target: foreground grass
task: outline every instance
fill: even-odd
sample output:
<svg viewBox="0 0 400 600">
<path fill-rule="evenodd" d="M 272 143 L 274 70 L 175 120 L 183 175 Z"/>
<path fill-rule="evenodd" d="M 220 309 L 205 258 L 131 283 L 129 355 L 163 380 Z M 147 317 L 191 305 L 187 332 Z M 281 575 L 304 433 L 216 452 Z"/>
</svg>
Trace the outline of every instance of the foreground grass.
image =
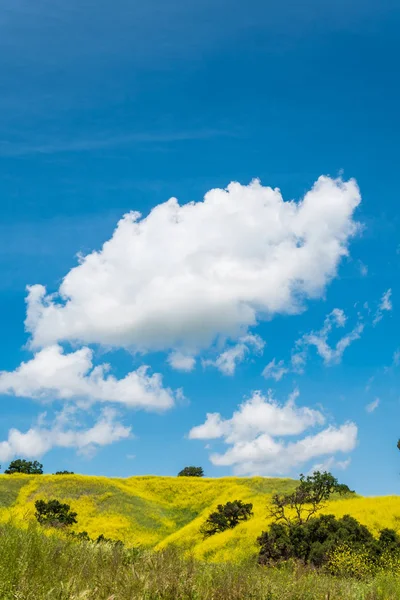
<svg viewBox="0 0 400 600">
<path fill-rule="evenodd" d="M 24 531 L 10 524 L 5 524 L 0 527 L 0 600 L 233 600 L 400 600 L 400 578 L 390 574 L 362 582 L 349 579 L 340 579 L 303 569 L 289 570 L 268 569 L 260 567 L 252 561 L 240 565 L 224 564 L 211 564 L 183 558 L 178 550 L 171 548 L 158 552 L 134 550 L 130 551 L 108 545 L 77 542 L 54 535 L 44 535 L 37 526 L 31 525 Z"/>
</svg>

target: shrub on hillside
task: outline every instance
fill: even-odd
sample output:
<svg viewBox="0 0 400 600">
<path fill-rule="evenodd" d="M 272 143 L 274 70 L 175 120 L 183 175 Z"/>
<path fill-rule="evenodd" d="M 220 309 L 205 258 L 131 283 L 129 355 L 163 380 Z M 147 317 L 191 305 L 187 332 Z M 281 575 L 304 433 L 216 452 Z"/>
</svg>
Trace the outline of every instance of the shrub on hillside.
<svg viewBox="0 0 400 600">
<path fill-rule="evenodd" d="M 387 529 L 381 531 L 380 536 L 377 540 L 367 527 L 361 524 L 348 514 L 338 520 L 334 515 L 320 515 L 300 525 L 288 527 L 281 523 L 274 523 L 268 532 L 263 532 L 257 540 L 260 546 L 259 563 L 264 564 L 274 564 L 291 559 L 298 559 L 304 563 L 319 567 L 331 562 L 337 548 L 346 548 L 348 552 L 354 552 L 364 564 L 375 563 L 385 554 L 400 554 L 400 538 L 395 531 Z M 336 563 L 340 562 L 336 554 Z"/>
<path fill-rule="evenodd" d="M 90 537 L 86 530 L 78 533 L 74 532 L 70 533 L 71 537 L 77 540 L 81 541 L 85 541 L 99 544 L 104 543 L 114 546 L 124 547 L 124 543 L 120 540 L 116 540 L 109 538 L 105 537 L 104 534 L 100 534 L 96 539 L 90 538 Z"/>
<path fill-rule="evenodd" d="M 62 470 L 64 471 L 57 471 L 53 474 L 58 475 L 73 475 L 74 473 L 74 472 L 66 470 Z"/>
<path fill-rule="evenodd" d="M 36 500 L 35 505 L 36 510 L 35 517 L 40 524 L 56 527 L 63 527 L 70 526 L 77 522 L 77 513 L 70 510 L 70 506 L 65 503 L 60 503 L 57 499 L 52 499 L 47 501 L 43 500 Z"/>
<path fill-rule="evenodd" d="M 178 474 L 178 476 L 193 477 L 202 477 L 204 476 L 204 472 L 202 467 L 188 466 L 181 470 Z"/>
<path fill-rule="evenodd" d="M 43 474 L 43 465 L 37 461 L 29 461 L 22 459 L 17 459 L 10 462 L 8 469 L 5 470 L 5 474 L 23 473 L 24 474 Z"/>
<path fill-rule="evenodd" d="M 240 522 L 248 520 L 253 514 L 252 510 L 253 506 L 251 503 L 245 504 L 240 500 L 236 500 L 232 502 L 228 502 L 224 505 L 218 505 L 217 510 L 211 513 L 203 525 L 201 526 L 200 531 L 204 537 L 208 537 L 226 530 L 236 527 Z"/>
</svg>

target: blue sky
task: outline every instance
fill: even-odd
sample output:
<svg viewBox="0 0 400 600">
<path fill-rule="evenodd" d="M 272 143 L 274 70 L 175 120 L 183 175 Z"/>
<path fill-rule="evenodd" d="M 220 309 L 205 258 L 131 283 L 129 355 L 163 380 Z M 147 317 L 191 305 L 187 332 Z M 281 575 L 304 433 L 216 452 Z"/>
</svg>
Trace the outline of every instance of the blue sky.
<svg viewBox="0 0 400 600">
<path fill-rule="evenodd" d="M 41 459 L 48 473 L 58 469 L 118 476 L 149 473 L 171 475 L 187 464 L 201 464 L 209 477 L 235 474 L 291 475 L 323 465 L 363 494 L 400 493 L 400 457 L 395 445 L 400 434 L 398 277 L 400 262 L 398 227 L 399 95 L 398 69 L 400 10 L 397 2 L 281 2 L 206 0 L 196 3 L 152 0 L 140 6 L 126 0 L 4 1 L 0 10 L 0 213 L 0 316 L 3 341 L 0 351 L 0 461 L 3 466 L 15 455 Z M 126 217 L 114 234 L 119 220 L 132 210 L 143 217 Z"/>
</svg>

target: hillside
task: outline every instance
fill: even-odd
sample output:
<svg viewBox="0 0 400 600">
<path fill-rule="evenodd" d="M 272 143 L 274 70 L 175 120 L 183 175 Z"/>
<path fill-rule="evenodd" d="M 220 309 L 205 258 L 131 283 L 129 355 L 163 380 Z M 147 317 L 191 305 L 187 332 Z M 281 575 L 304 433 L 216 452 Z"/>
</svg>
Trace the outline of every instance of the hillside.
<svg viewBox="0 0 400 600">
<path fill-rule="evenodd" d="M 78 514 L 77 531 L 86 530 L 92 538 L 102 533 L 108 537 L 121 540 L 130 545 L 137 543 L 157 548 L 173 544 L 192 550 L 196 557 L 219 561 L 226 560 L 239 560 L 257 552 L 256 538 L 268 525 L 266 518 L 266 508 L 272 493 L 289 491 L 296 483 L 290 479 L 240 478 L 202 479 L 142 476 L 123 479 L 74 475 L 53 476 L 0 475 L 0 521 L 4 522 L 11 518 L 24 527 L 34 516 L 34 501 L 39 498 L 55 498 L 68 502 Z M 377 532 L 382 527 L 398 528 L 400 521 L 400 497 L 393 496 L 366 498 L 357 496 L 353 498 L 332 500 L 326 510 L 338 516 L 348 513 Z M 240 499 L 253 503 L 254 517 L 234 530 L 203 540 L 198 532 L 201 524 L 216 505 L 234 499 Z"/>
</svg>

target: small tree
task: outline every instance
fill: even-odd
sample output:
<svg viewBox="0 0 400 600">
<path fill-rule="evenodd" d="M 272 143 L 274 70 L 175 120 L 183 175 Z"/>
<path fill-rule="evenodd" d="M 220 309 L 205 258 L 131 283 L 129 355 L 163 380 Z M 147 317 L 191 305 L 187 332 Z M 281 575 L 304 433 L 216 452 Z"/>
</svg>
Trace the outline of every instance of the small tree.
<svg viewBox="0 0 400 600">
<path fill-rule="evenodd" d="M 204 472 L 202 467 L 188 466 L 181 470 L 178 474 L 178 476 L 193 477 L 202 477 L 204 476 Z"/>
<path fill-rule="evenodd" d="M 285 494 L 277 494 L 273 496 L 269 512 L 269 516 L 277 523 L 281 522 L 290 527 L 301 525 L 308 522 L 318 511 L 322 509 L 333 493 L 346 494 L 353 493 L 345 484 L 339 484 L 336 478 L 331 474 L 327 472 L 322 473 L 318 471 L 306 477 L 302 473 L 300 476 L 300 483 L 293 493 Z"/>
<path fill-rule="evenodd" d="M 77 522 L 77 513 L 70 510 L 70 506 L 64 502 L 64 504 L 55 499 L 52 499 L 47 501 L 43 500 L 36 500 L 35 505 L 36 511 L 35 516 L 40 524 L 56 527 L 63 527 L 70 526 Z"/>
<path fill-rule="evenodd" d="M 221 532 L 235 527 L 242 521 L 248 520 L 253 514 L 252 510 L 253 506 L 251 503 L 247 504 L 243 503 L 241 500 L 236 500 L 232 502 L 228 502 L 224 505 L 218 505 L 216 511 L 211 513 L 205 523 L 201 526 L 200 531 L 205 538 Z"/>
<path fill-rule="evenodd" d="M 64 470 L 63 471 L 59 471 L 55 472 L 55 475 L 72 475 L 75 473 L 70 471 Z"/>
<path fill-rule="evenodd" d="M 37 461 L 29 461 L 22 459 L 17 459 L 10 462 L 8 469 L 5 470 L 5 474 L 23 473 L 24 474 L 43 474 L 43 465 Z"/>
</svg>

